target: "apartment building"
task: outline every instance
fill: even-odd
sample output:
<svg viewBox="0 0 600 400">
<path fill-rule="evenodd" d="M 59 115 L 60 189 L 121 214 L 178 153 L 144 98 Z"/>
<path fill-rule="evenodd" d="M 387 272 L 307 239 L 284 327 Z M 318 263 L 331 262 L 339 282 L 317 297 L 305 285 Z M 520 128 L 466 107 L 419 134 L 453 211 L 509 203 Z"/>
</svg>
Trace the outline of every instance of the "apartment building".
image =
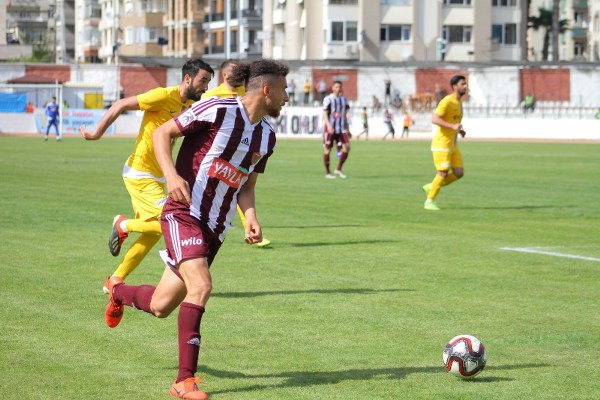
<svg viewBox="0 0 600 400">
<path fill-rule="evenodd" d="M 521 61 L 526 55 L 527 0 L 494 0 L 488 1 L 452 0 L 264 0 L 263 37 L 264 56 L 287 59 L 379 61 L 430 61 L 443 59 L 449 61 Z"/>
<path fill-rule="evenodd" d="M 54 55 L 55 40 L 54 23 L 55 6 L 53 0 L 11 0 L 4 3 L 3 8 L 0 13 L 4 15 L 4 27 L 5 37 L 3 38 L 7 44 L 26 44 L 41 47 L 45 47 Z"/>
<path fill-rule="evenodd" d="M 589 61 L 596 62 L 600 62 L 600 0 L 589 0 L 588 4 L 589 20 L 589 36 L 588 47 Z"/>
<path fill-rule="evenodd" d="M 204 57 L 208 59 L 214 58 L 219 59 L 230 58 L 241 59 L 261 57 L 263 53 L 262 42 L 259 35 L 263 27 L 263 0 L 206 0 L 204 22 L 201 27 L 205 34 L 204 47 L 205 45 Z"/>
<path fill-rule="evenodd" d="M 53 4 L 54 8 L 53 17 L 49 21 L 50 32 L 54 31 L 55 61 L 58 64 L 72 63 L 76 58 L 76 36 L 75 0 L 54 0 Z"/>
<path fill-rule="evenodd" d="M 588 3 L 593 4 L 597 4 L 597 0 L 561 0 L 559 6 L 559 20 L 566 20 L 566 29 L 559 36 L 558 50 L 559 60 L 564 61 L 591 61 L 593 57 L 588 36 L 593 36 L 593 26 L 590 27 L 590 13 Z M 543 61 L 543 55 L 544 41 L 548 40 L 548 57 L 548 61 L 552 61 L 552 51 L 553 46 L 550 26 L 543 26 L 536 30 L 530 29 L 528 33 L 529 37 L 530 54 L 529 61 Z M 531 16 L 540 16 L 542 12 L 552 12 L 553 6 L 553 0 L 532 0 L 529 12 Z M 548 39 L 545 38 L 548 33 Z"/>
<path fill-rule="evenodd" d="M 99 51 L 101 44 L 101 38 L 99 26 L 102 16 L 100 3 L 96 0 L 76 0 L 75 21 L 75 28 L 77 32 L 75 50 L 75 59 L 77 63 L 97 63 L 101 62 L 99 55 Z M 58 3 L 66 0 L 57 0 Z"/>
</svg>

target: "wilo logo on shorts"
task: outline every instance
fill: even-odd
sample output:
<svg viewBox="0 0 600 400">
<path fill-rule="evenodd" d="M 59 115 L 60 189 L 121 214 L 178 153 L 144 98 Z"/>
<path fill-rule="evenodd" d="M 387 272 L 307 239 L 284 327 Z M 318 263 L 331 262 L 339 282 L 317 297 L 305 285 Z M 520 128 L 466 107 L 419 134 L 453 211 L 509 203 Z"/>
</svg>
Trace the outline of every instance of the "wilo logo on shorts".
<svg viewBox="0 0 600 400">
<path fill-rule="evenodd" d="M 202 239 L 196 238 L 197 237 L 193 237 L 187 239 L 181 240 L 181 246 L 197 245 L 201 245 L 203 243 Z"/>
<path fill-rule="evenodd" d="M 224 160 L 216 158 L 213 162 L 208 172 L 208 176 L 216 178 L 233 188 L 239 188 L 243 180 L 248 174 Z"/>
</svg>

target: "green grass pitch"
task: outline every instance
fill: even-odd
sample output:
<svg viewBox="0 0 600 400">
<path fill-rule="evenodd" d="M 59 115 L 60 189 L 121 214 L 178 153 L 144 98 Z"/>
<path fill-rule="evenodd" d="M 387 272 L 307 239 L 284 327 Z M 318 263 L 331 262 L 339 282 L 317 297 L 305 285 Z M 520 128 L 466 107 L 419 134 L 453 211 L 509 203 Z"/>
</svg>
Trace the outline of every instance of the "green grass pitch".
<svg viewBox="0 0 600 400">
<path fill-rule="evenodd" d="M 321 143 L 307 140 L 281 140 L 257 186 L 257 211 L 272 248 L 258 249 L 244 244 L 237 219 L 213 265 L 214 290 L 203 319 L 199 372 L 207 373 L 205 389 L 213 399 L 587 399 L 600 398 L 600 204 L 598 144 L 476 142 L 467 140 L 461 143 L 465 166 L 465 178 L 442 191 L 438 199 L 442 212 L 424 212 L 421 186 L 434 176 L 428 141 L 355 142 L 345 168 L 348 180 L 324 180 Z M 100 291 L 104 278 L 114 270 L 121 259 L 110 256 L 106 243 L 114 214 L 132 212 L 120 175 L 123 163 L 133 145 L 133 139 L 106 139 L 95 143 L 69 136 L 60 144 L 40 138 L 0 137 L 1 206 L 0 211 L 0 399 L 166 399 L 177 368 L 176 314 L 161 320 L 128 308 L 120 326 L 109 330 L 102 319 L 107 297 Z M 442 352 L 446 341 L 458 334 L 474 334 L 485 343 L 490 358 L 484 371 L 472 381 L 461 381 L 443 371 Z M 132 284 L 157 283 L 163 268 L 157 253 L 162 241 L 127 281 Z M 530 252 L 503 250 L 523 248 Z"/>
</svg>

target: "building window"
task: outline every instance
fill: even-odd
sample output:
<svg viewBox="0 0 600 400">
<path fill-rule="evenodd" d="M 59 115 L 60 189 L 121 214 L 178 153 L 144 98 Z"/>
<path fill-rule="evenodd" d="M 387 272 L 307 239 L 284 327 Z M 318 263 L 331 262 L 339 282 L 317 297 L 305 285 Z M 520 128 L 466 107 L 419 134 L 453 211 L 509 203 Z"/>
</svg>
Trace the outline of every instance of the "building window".
<svg viewBox="0 0 600 400">
<path fill-rule="evenodd" d="M 358 37 L 358 25 L 357 21 L 333 21 L 331 24 L 331 42 L 356 42 Z"/>
<path fill-rule="evenodd" d="M 471 5 L 471 0 L 443 0 L 443 4 L 448 5 Z"/>
<path fill-rule="evenodd" d="M 517 0 L 492 0 L 492 6 L 496 7 L 500 7 L 517 6 Z"/>
<path fill-rule="evenodd" d="M 141 27 L 137 29 L 137 42 L 140 43 L 150 43 L 157 42 L 158 38 L 157 33 L 155 28 L 149 28 Z"/>
<path fill-rule="evenodd" d="M 517 24 L 493 24 L 492 27 L 492 39 L 494 43 L 502 44 L 507 45 L 513 45 L 517 44 Z"/>
<path fill-rule="evenodd" d="M 450 43 L 471 43 L 471 38 L 472 26 L 449 25 L 443 27 L 443 39 Z"/>
<path fill-rule="evenodd" d="M 580 58 L 584 56 L 585 48 L 585 44 L 581 42 L 575 42 L 574 45 L 574 57 Z"/>
<path fill-rule="evenodd" d="M 126 27 L 124 33 L 125 33 L 124 38 L 124 44 L 127 45 L 132 45 L 134 42 L 134 28 L 132 27 Z"/>
<path fill-rule="evenodd" d="M 406 42 L 410 41 L 411 35 L 411 25 L 382 25 L 380 31 L 380 39 L 382 42 L 391 41 L 401 41 Z"/>
<path fill-rule="evenodd" d="M 354 5 L 358 4 L 358 0 L 329 0 L 329 4 L 332 5 Z"/>
</svg>

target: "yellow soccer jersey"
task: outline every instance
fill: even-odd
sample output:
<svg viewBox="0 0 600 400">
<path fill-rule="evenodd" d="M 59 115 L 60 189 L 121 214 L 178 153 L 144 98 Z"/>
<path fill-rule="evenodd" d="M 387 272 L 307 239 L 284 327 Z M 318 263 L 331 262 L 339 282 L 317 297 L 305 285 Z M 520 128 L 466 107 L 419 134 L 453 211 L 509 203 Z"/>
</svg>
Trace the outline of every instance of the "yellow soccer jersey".
<svg viewBox="0 0 600 400">
<path fill-rule="evenodd" d="M 460 123 L 463 116 L 462 107 L 462 103 L 453 93 L 444 97 L 439 103 L 435 111 L 435 113 L 445 121 L 453 124 Z M 438 125 L 435 125 L 436 129 L 431 146 L 432 151 L 449 149 L 456 144 L 456 138 L 457 132 L 452 129 L 443 128 Z"/>
<path fill-rule="evenodd" d="M 130 178 L 156 178 L 164 182 L 164 175 L 157 161 L 154 153 L 152 136 L 155 129 L 195 102 L 193 100 L 189 100 L 184 103 L 181 100 L 179 85 L 165 88 L 160 87 L 139 95 L 137 97 L 140 108 L 144 113 L 137 139 L 132 153 L 129 157 L 124 168 L 123 176 Z"/>
<path fill-rule="evenodd" d="M 223 83 L 215 88 L 206 92 L 202 95 L 201 100 L 211 97 L 228 98 L 238 96 L 243 96 L 245 93 L 245 87 L 243 86 L 236 87 L 233 92 L 226 88 Z"/>
</svg>

